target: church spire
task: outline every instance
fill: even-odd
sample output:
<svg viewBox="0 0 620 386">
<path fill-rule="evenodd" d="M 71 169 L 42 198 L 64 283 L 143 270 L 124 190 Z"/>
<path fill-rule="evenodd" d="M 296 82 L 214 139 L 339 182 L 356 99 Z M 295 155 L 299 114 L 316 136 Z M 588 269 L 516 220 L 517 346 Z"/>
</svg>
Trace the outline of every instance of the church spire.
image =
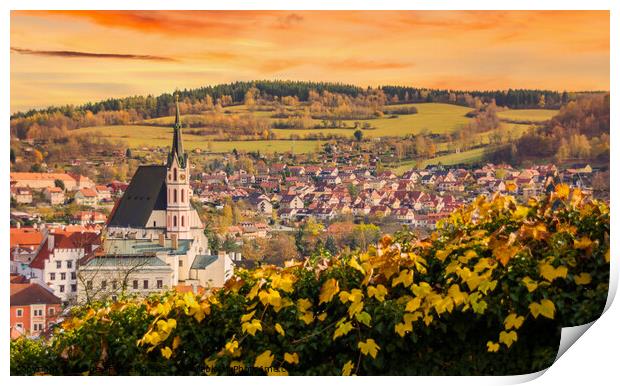
<svg viewBox="0 0 620 386">
<path fill-rule="evenodd" d="M 168 167 L 170 167 L 174 158 L 177 157 L 179 165 L 183 168 L 186 168 L 187 156 L 185 152 L 184 153 L 182 138 L 182 127 L 180 119 L 180 112 L 178 98 L 178 93 L 175 94 L 176 114 L 174 128 L 173 141 L 171 150 L 168 157 Z"/>
</svg>

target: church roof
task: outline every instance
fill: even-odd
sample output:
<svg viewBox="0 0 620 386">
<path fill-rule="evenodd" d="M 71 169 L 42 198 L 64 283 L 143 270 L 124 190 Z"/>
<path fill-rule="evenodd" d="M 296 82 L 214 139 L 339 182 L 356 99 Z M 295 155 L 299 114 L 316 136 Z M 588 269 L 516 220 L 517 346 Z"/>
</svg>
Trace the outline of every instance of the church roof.
<svg viewBox="0 0 620 386">
<path fill-rule="evenodd" d="M 191 269 L 205 269 L 205 268 L 213 263 L 218 260 L 218 256 L 216 255 L 197 255 L 194 260 L 192 264 Z"/>
<path fill-rule="evenodd" d="M 128 187 L 110 217 L 108 226 L 117 227 L 123 227 L 144 228 L 153 210 L 166 210 L 166 193 L 165 180 L 167 171 L 166 166 L 152 165 L 139 166 Z"/>
<path fill-rule="evenodd" d="M 164 252 L 171 255 L 182 255 L 186 254 L 191 246 L 192 240 L 181 239 L 177 241 L 177 248 L 172 248 L 172 241 L 166 238 L 163 246 L 156 241 L 152 241 L 141 239 L 129 239 L 107 238 L 104 243 L 104 249 L 108 255 L 139 255 L 152 254 Z"/>
<path fill-rule="evenodd" d="M 173 158 L 177 158 L 180 167 L 184 169 L 187 165 L 187 155 L 184 151 L 183 147 L 182 134 L 182 127 L 180 119 L 180 113 L 178 101 L 178 93 L 176 96 L 176 114 L 174 128 L 173 138 L 173 142 L 171 150 L 168 156 L 168 160 L 167 165 L 168 167 L 172 166 Z"/>
</svg>

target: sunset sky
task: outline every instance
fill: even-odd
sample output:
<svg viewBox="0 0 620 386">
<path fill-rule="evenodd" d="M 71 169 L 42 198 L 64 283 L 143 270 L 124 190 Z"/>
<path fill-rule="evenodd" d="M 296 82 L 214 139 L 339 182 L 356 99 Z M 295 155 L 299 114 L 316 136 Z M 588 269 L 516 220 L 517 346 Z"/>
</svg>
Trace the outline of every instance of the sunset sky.
<svg viewBox="0 0 620 386">
<path fill-rule="evenodd" d="M 558 90 L 609 90 L 609 11 L 485 11 L 473 12 L 439 11 L 65 11 L 13 11 L 11 15 L 11 111 L 139 94 L 170 92 L 177 88 L 189 88 L 238 80 L 277 79 L 332 81 L 374 86 L 388 84 L 435 88 L 470 89 L 542 88 Z"/>
</svg>

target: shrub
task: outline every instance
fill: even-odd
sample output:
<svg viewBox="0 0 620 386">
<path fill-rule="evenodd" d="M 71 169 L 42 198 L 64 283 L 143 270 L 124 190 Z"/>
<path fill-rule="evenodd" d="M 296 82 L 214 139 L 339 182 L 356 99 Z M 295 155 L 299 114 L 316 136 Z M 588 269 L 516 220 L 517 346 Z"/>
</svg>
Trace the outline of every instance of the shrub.
<svg viewBox="0 0 620 386">
<path fill-rule="evenodd" d="M 41 371 L 66 373 L 115 374 L 208 374 L 398 375 L 497 375 L 531 373 L 550 366 L 557 352 L 561 327 L 591 322 L 601 314 L 606 300 L 609 276 L 609 212 L 606 204 L 585 201 L 580 191 L 561 185 L 548 197 L 519 206 L 512 196 L 479 197 L 472 205 L 455 211 L 428 239 L 420 240 L 407 233 L 383 237 L 378 245 L 361 254 L 314 259 L 280 268 L 273 266 L 237 271 L 222 289 L 200 296 L 172 292 L 140 301 L 128 301 L 85 311 L 65 323 L 45 347 L 11 344 L 11 371 L 20 374 L 32 373 L 32 368 L 12 363 L 18 357 L 40 358 Z"/>
</svg>

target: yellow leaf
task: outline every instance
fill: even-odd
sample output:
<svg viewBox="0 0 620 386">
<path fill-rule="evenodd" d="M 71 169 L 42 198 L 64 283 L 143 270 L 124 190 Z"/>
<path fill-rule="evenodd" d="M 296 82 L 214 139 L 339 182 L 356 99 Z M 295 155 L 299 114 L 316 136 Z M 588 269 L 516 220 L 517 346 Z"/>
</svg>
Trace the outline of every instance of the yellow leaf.
<svg viewBox="0 0 620 386">
<path fill-rule="evenodd" d="M 324 321 L 326 319 L 327 315 L 327 314 L 328 313 L 324 312 L 317 316 L 317 318 L 319 321 Z"/>
<path fill-rule="evenodd" d="M 496 352 L 498 351 L 500 347 L 499 343 L 491 342 L 493 341 L 488 341 L 487 344 L 487 348 L 488 352 Z"/>
<path fill-rule="evenodd" d="M 257 319 L 253 319 L 251 322 L 247 322 L 242 324 L 242 332 L 246 332 L 251 335 L 254 336 L 256 331 L 262 331 L 262 328 L 261 321 Z"/>
<path fill-rule="evenodd" d="M 166 347 L 161 349 L 161 355 L 167 359 L 169 359 L 170 358 L 172 354 L 172 350 L 168 347 L 166 345 Z"/>
<path fill-rule="evenodd" d="M 520 248 L 514 245 L 510 246 L 504 244 L 497 247 L 493 250 L 493 254 L 498 261 L 504 266 L 506 266 L 511 258 L 512 258 L 519 252 Z"/>
<path fill-rule="evenodd" d="M 333 340 L 334 340 L 341 336 L 347 335 L 353 328 L 353 326 L 351 322 L 346 322 L 342 323 L 338 323 L 333 335 Z"/>
<path fill-rule="evenodd" d="M 333 298 L 339 291 L 339 285 L 337 279 L 331 278 L 324 283 L 321 289 L 319 297 L 319 304 L 330 302 Z"/>
<path fill-rule="evenodd" d="M 519 316 L 515 313 L 511 313 L 504 321 L 504 325 L 507 331 L 508 330 L 513 328 L 515 329 L 519 329 L 523 323 L 524 322 L 524 318 L 523 316 Z"/>
<path fill-rule="evenodd" d="M 350 376 L 352 371 L 354 367 L 353 363 L 350 359 L 343 367 L 342 370 L 342 375 L 345 376 Z"/>
<path fill-rule="evenodd" d="M 513 218 L 517 220 L 521 219 L 527 216 L 529 212 L 530 208 L 526 206 L 524 206 L 518 205 L 516 210 L 513 213 Z"/>
<path fill-rule="evenodd" d="M 541 306 L 540 310 L 540 314 L 550 319 L 554 319 L 555 313 L 555 306 L 554 304 L 551 300 L 545 299 L 540 302 Z"/>
<path fill-rule="evenodd" d="M 366 273 L 363 267 L 360 265 L 355 257 L 352 257 L 349 262 L 349 266 L 357 270 L 363 274 L 365 274 Z"/>
<path fill-rule="evenodd" d="M 411 300 L 406 304 L 405 311 L 410 312 L 416 311 L 420 307 L 421 303 L 421 298 L 417 297 Z"/>
<path fill-rule="evenodd" d="M 446 259 L 446 258 L 451 252 L 451 250 L 439 250 L 435 252 L 435 257 L 442 262 Z"/>
<path fill-rule="evenodd" d="M 508 332 L 504 331 L 501 331 L 499 337 L 499 342 L 503 343 L 509 348 L 516 340 L 517 342 L 517 335 L 516 331 L 512 331 Z"/>
<path fill-rule="evenodd" d="M 555 187 L 555 192 L 557 197 L 561 199 L 566 199 L 568 196 L 570 192 L 570 189 L 568 185 L 566 184 L 560 184 Z"/>
<path fill-rule="evenodd" d="M 608 249 L 605 254 L 604 257 L 606 262 L 609 263 L 610 261 L 610 249 Z"/>
<path fill-rule="evenodd" d="M 284 361 L 290 364 L 298 364 L 299 362 L 299 357 L 298 353 L 290 353 L 286 352 L 284 355 Z"/>
<path fill-rule="evenodd" d="M 270 350 L 266 350 L 256 358 L 254 363 L 254 367 L 265 368 L 267 368 L 271 366 L 274 359 L 274 354 L 273 356 Z"/>
<path fill-rule="evenodd" d="M 590 247 L 592 245 L 593 241 L 587 237 L 585 235 L 578 240 L 575 240 L 574 243 L 574 248 L 577 249 L 586 249 Z"/>
<path fill-rule="evenodd" d="M 528 291 L 528 292 L 532 292 L 537 289 L 538 285 L 538 283 L 529 277 L 527 276 L 523 278 L 522 281 L 525 285 Z"/>
<path fill-rule="evenodd" d="M 368 339 L 364 342 L 360 342 L 358 343 L 358 347 L 364 355 L 370 355 L 373 359 L 376 358 L 377 353 L 380 348 L 373 339 Z"/>
<path fill-rule="evenodd" d="M 287 274 L 283 275 L 275 274 L 271 278 L 272 282 L 271 283 L 272 288 L 276 289 L 280 289 L 288 293 L 293 292 L 294 276 Z"/>
<path fill-rule="evenodd" d="M 412 330 L 412 324 L 410 323 L 399 323 L 395 325 L 395 332 L 399 334 L 402 338 L 407 332 L 411 332 Z"/>
<path fill-rule="evenodd" d="M 540 303 L 534 302 L 529 305 L 530 312 L 536 319 L 538 315 L 542 315 L 550 319 L 554 319 L 555 311 L 555 306 L 552 301 L 547 299 L 543 299 Z"/>
<path fill-rule="evenodd" d="M 303 321 L 308 325 L 309 324 L 314 320 L 314 316 L 312 312 L 308 312 L 304 313 L 300 316 L 298 318 Z"/>
<path fill-rule="evenodd" d="M 267 291 L 263 290 L 259 292 L 259 298 L 262 304 L 265 305 L 271 305 L 275 307 L 279 307 L 281 304 L 281 298 L 280 293 L 276 290 L 269 288 Z"/>
<path fill-rule="evenodd" d="M 241 323 L 249 321 L 254 315 L 256 311 L 255 310 L 250 313 L 246 314 L 241 317 Z"/>
<path fill-rule="evenodd" d="M 276 332 L 277 332 L 282 336 L 286 335 L 285 334 L 285 333 L 282 327 L 278 322 L 277 324 L 276 322 L 275 327 Z"/>
<path fill-rule="evenodd" d="M 306 298 L 302 298 L 297 300 L 297 308 L 300 312 L 305 313 L 312 305 L 312 303 Z"/>
<path fill-rule="evenodd" d="M 173 340 L 172 347 L 173 350 L 177 349 L 180 346 L 181 342 L 181 338 L 180 336 L 176 336 Z"/>
<path fill-rule="evenodd" d="M 565 266 L 561 266 L 554 268 L 551 264 L 547 263 L 541 263 L 539 266 L 539 270 L 542 277 L 546 279 L 547 281 L 551 282 L 557 278 L 565 278 L 568 272 L 567 268 Z"/>
<path fill-rule="evenodd" d="M 371 317 L 368 313 L 364 311 L 365 312 L 360 312 L 356 314 L 355 315 L 356 320 L 357 320 L 361 323 L 367 326 L 367 327 L 371 327 Z"/>
<path fill-rule="evenodd" d="M 233 340 L 231 341 L 226 343 L 225 346 L 225 350 L 231 353 L 234 353 L 239 347 L 239 343 L 237 340 Z"/>
<path fill-rule="evenodd" d="M 397 285 L 402 283 L 405 287 L 408 287 L 412 284 L 413 280 L 413 271 L 408 269 L 403 269 L 405 270 L 402 270 L 397 278 L 393 279 L 392 283 L 392 287 L 396 287 Z"/>
<path fill-rule="evenodd" d="M 386 287 L 381 284 L 380 284 L 375 287 L 376 286 L 369 286 L 367 290 L 368 294 L 369 297 L 373 297 L 377 299 L 379 301 L 384 301 L 386 296 L 388 292 Z"/>
<path fill-rule="evenodd" d="M 577 285 L 586 285 L 591 283 L 592 279 L 591 275 L 587 273 L 582 273 L 574 277 L 574 280 Z"/>
</svg>

